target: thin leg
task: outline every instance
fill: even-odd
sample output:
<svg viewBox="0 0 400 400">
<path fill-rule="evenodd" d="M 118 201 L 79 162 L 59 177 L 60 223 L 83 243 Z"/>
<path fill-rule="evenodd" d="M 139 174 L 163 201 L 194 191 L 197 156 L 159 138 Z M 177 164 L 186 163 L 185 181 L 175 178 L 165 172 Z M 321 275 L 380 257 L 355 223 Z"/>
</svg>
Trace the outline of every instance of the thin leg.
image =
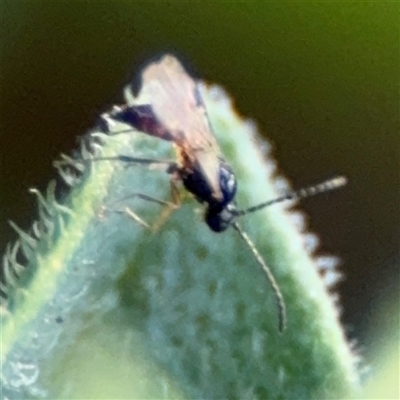
<svg viewBox="0 0 400 400">
<path fill-rule="evenodd" d="M 122 210 L 114 210 L 107 207 L 106 210 L 122 213 L 126 214 L 135 221 L 154 232 L 156 232 L 164 224 L 171 213 L 180 207 L 181 201 L 177 184 L 180 179 L 179 174 L 179 168 L 176 162 L 172 160 L 168 160 L 144 158 L 130 156 L 120 155 L 119 156 L 109 157 L 100 157 L 86 160 L 90 162 L 95 161 L 119 161 L 130 164 L 139 164 L 149 166 L 165 166 L 166 168 L 165 172 L 171 175 L 170 183 L 171 185 L 171 194 L 172 202 L 164 201 L 142 193 L 137 192 L 131 193 L 113 203 L 114 204 L 133 198 L 138 197 L 144 200 L 153 202 L 165 207 L 161 213 L 155 224 L 151 226 L 128 207 L 126 207 Z"/>
<path fill-rule="evenodd" d="M 111 211 L 125 214 L 141 225 L 149 229 L 154 233 L 158 231 L 166 221 L 172 212 L 180 208 L 181 204 L 181 199 L 179 191 L 177 184 L 179 177 L 177 174 L 173 174 L 170 179 L 171 193 L 171 197 L 172 201 L 170 202 L 158 199 L 148 195 L 141 193 L 132 193 L 122 198 L 117 200 L 118 203 L 132 198 L 138 197 L 144 200 L 152 202 L 164 206 L 164 209 L 163 209 L 155 223 L 151 225 L 149 224 L 136 214 L 133 210 L 126 206 L 123 210 L 119 210 L 107 209 Z"/>
<path fill-rule="evenodd" d="M 174 204 L 172 203 L 167 201 L 161 200 L 151 196 L 138 192 L 133 192 L 126 196 L 119 199 L 112 203 L 112 205 L 114 205 L 127 200 L 132 199 L 136 197 L 140 198 L 146 201 L 152 202 L 163 206 L 170 206 Z"/>
<path fill-rule="evenodd" d="M 182 203 L 179 191 L 177 184 L 180 178 L 177 174 L 172 174 L 170 179 L 171 193 L 171 199 L 172 201 L 168 203 L 161 213 L 157 220 L 153 226 L 153 231 L 156 232 L 161 228 L 173 211 L 179 209 Z"/>
<path fill-rule="evenodd" d="M 175 161 L 166 159 L 167 160 L 160 159 L 156 159 L 136 157 L 121 155 L 117 156 L 107 157 L 98 157 L 90 159 L 84 160 L 88 162 L 107 161 L 119 161 L 124 163 L 133 164 L 139 164 L 149 166 L 166 165 L 166 173 L 171 173 L 178 169 L 178 167 Z"/>
<path fill-rule="evenodd" d="M 158 222 L 152 226 L 136 214 L 133 210 L 128 207 L 123 208 L 125 209 L 120 210 L 107 207 L 105 210 L 118 213 L 126 214 L 135 221 L 146 228 L 150 229 L 151 231 L 156 232 L 162 224 Z M 113 205 L 122 201 L 137 197 L 142 199 L 148 201 L 164 206 L 166 208 L 163 210 L 170 210 L 177 208 L 176 204 L 155 198 L 151 196 L 141 193 L 132 193 L 120 199 L 113 203 Z M 166 219 L 167 218 L 163 219 L 163 224 Z M 163 211 L 161 215 L 165 214 Z M 171 213 L 169 212 L 167 216 Z"/>
<path fill-rule="evenodd" d="M 117 211 L 115 212 L 120 212 L 125 214 L 132 218 L 135 221 L 139 223 L 139 224 L 152 231 L 152 227 L 145 221 L 141 218 L 132 210 L 128 207 L 127 207 L 122 211 Z"/>
</svg>

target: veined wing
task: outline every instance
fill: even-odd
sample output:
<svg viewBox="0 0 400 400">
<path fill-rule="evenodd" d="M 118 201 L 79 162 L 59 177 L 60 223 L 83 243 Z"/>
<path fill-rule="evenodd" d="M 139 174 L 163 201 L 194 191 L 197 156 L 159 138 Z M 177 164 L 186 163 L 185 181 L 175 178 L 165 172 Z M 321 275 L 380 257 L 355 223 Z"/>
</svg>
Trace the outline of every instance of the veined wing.
<svg viewBox="0 0 400 400">
<path fill-rule="evenodd" d="M 205 107 L 201 100 L 196 81 L 186 72 L 178 60 L 170 55 L 165 55 L 157 62 L 152 63 L 143 70 L 141 88 L 136 99 L 137 105 L 150 105 L 158 123 L 167 130 L 169 134 L 189 159 L 192 164 L 201 170 L 214 195 L 219 200 L 222 196 L 219 183 L 219 149 L 208 120 Z"/>
</svg>

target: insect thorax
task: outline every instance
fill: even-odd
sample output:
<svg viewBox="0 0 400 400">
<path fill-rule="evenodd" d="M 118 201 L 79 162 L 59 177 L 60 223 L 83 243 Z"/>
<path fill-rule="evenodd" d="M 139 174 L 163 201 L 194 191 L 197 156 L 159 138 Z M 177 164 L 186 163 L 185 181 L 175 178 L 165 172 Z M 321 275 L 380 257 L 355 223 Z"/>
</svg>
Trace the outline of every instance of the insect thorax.
<svg viewBox="0 0 400 400">
<path fill-rule="evenodd" d="M 219 182 L 222 198 L 218 200 L 200 168 L 195 167 L 190 170 L 185 170 L 181 171 L 181 179 L 186 189 L 193 194 L 198 202 L 206 205 L 206 213 L 205 218 L 206 222 L 213 231 L 219 232 L 227 228 L 233 216 L 232 211 L 227 208 L 233 200 L 236 194 L 237 184 L 235 176 L 230 166 L 221 159 L 219 169 Z"/>
</svg>

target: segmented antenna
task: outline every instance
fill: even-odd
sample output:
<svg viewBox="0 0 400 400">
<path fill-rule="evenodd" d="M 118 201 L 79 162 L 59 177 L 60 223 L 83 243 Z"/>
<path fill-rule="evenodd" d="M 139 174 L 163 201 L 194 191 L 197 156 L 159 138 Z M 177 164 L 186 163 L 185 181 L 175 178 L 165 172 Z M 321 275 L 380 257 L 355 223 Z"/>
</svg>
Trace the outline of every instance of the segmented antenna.
<svg viewBox="0 0 400 400">
<path fill-rule="evenodd" d="M 318 184 L 287 193 L 270 201 L 264 202 L 244 210 L 235 210 L 234 213 L 236 217 L 242 216 L 259 210 L 273 204 L 288 200 L 297 200 L 313 196 L 317 194 L 326 192 L 337 189 L 347 184 L 347 178 L 343 176 L 337 176 L 336 178 L 330 179 Z M 271 271 L 257 250 L 254 244 L 249 237 L 240 227 L 235 221 L 232 225 L 246 243 L 264 272 L 272 287 L 276 300 L 278 308 L 279 324 L 279 331 L 283 332 L 286 327 L 286 308 L 284 299 L 279 287 Z"/>
<path fill-rule="evenodd" d="M 338 176 L 318 184 L 304 188 L 300 189 L 297 191 L 289 192 L 281 196 L 276 198 L 249 208 L 245 210 L 238 210 L 234 213 L 238 216 L 242 216 L 259 210 L 265 207 L 281 202 L 288 200 L 297 200 L 312 196 L 337 189 L 347 184 L 347 178 L 343 176 Z"/>
<path fill-rule="evenodd" d="M 271 286 L 276 299 L 278 309 L 279 325 L 279 330 L 282 334 L 286 327 L 286 308 L 284 299 L 278 284 L 275 279 L 271 271 L 257 250 L 254 244 L 249 237 L 240 227 L 235 221 L 232 225 L 246 243 L 250 249 L 258 263 L 264 271 Z"/>
</svg>

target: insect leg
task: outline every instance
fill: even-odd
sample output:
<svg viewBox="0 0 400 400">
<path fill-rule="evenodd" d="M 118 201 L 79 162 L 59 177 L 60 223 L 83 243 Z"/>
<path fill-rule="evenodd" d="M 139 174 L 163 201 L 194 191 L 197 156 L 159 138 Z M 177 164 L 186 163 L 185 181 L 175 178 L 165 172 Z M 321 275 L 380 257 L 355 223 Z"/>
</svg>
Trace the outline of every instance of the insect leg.
<svg viewBox="0 0 400 400">
<path fill-rule="evenodd" d="M 168 212 L 164 211 L 161 215 L 167 214 L 165 218 L 162 219 L 164 224 L 166 217 L 172 212 L 168 210 L 176 210 L 178 204 L 174 195 L 173 198 L 173 202 L 158 199 L 143 193 L 137 192 L 132 192 L 126 196 L 118 199 L 104 209 L 108 211 L 126 214 L 135 221 L 154 232 L 162 225 L 158 222 L 152 226 L 145 221 L 140 217 L 131 209 L 128 206 L 121 210 L 115 209 L 114 206 L 119 203 L 137 197 L 143 200 L 155 203 L 165 207 Z M 129 164 L 140 164 L 148 166 L 155 165 L 162 165 L 166 166 L 166 172 L 169 174 L 174 174 L 178 167 L 175 161 L 170 160 L 166 160 L 119 155 L 120 156 L 108 157 L 98 157 L 88 161 L 120 161 Z"/>
<path fill-rule="evenodd" d="M 171 200 L 164 209 L 161 213 L 156 222 L 153 226 L 154 231 L 157 232 L 166 221 L 171 214 L 171 213 L 180 208 L 182 202 L 178 187 L 178 182 L 180 179 L 179 175 L 172 173 L 170 181 L 171 191 Z"/>
<path fill-rule="evenodd" d="M 113 206 L 121 202 L 137 197 L 143 200 L 155 203 L 165 207 L 167 210 L 176 208 L 176 204 L 166 201 L 138 192 L 135 192 L 128 195 L 113 202 L 111 208 L 107 207 L 102 210 L 102 212 L 107 211 L 125 214 L 127 215 L 135 221 L 154 232 L 158 230 L 158 221 L 156 224 L 150 225 L 135 213 L 131 208 L 127 207 L 123 209 L 115 209 Z M 167 216 L 170 214 L 168 212 Z"/>
<path fill-rule="evenodd" d="M 149 158 L 135 157 L 123 155 L 108 157 L 98 157 L 91 159 L 84 160 L 88 162 L 107 161 L 118 161 L 129 164 L 137 164 L 149 166 L 166 165 L 166 173 L 172 173 L 169 171 L 174 171 L 178 168 L 176 163 L 174 160 L 162 159 L 155 159 Z"/>
<path fill-rule="evenodd" d="M 137 222 L 141 225 L 150 230 L 152 230 L 152 227 L 145 221 L 140 217 L 132 210 L 128 207 L 127 207 L 122 211 L 117 211 L 115 212 L 120 212 L 125 214 L 132 218 L 133 220 Z"/>
<path fill-rule="evenodd" d="M 156 222 L 150 225 L 140 217 L 131 209 L 128 207 L 122 210 L 109 210 L 116 212 L 125 214 L 143 226 L 149 229 L 154 233 L 158 231 L 166 221 L 173 211 L 177 210 L 181 205 L 181 200 L 177 184 L 177 182 L 173 179 L 170 180 L 171 188 L 171 192 L 172 202 L 162 200 L 140 193 L 134 193 L 127 196 L 122 199 L 118 200 L 118 202 L 134 197 L 138 197 L 144 200 L 153 202 L 164 206 L 163 210 L 159 216 Z"/>
<path fill-rule="evenodd" d="M 181 202 L 180 201 L 179 193 L 175 183 L 172 190 L 171 188 L 172 198 L 172 202 L 161 200 L 143 193 L 137 192 L 130 193 L 126 196 L 119 199 L 112 203 L 111 207 L 104 208 L 108 211 L 126 214 L 135 221 L 154 232 L 156 232 L 164 223 L 173 210 L 179 208 Z M 123 210 L 114 209 L 114 205 L 129 199 L 135 198 L 135 197 L 158 204 L 165 207 L 155 224 L 151 225 L 138 216 L 133 210 L 126 206 Z M 139 164 L 149 166 L 165 166 L 165 172 L 171 175 L 171 182 L 179 179 L 177 162 L 171 160 L 167 160 L 135 157 L 131 156 L 119 155 L 120 156 L 108 157 L 100 157 L 87 161 L 120 161 L 129 164 Z"/>
</svg>

